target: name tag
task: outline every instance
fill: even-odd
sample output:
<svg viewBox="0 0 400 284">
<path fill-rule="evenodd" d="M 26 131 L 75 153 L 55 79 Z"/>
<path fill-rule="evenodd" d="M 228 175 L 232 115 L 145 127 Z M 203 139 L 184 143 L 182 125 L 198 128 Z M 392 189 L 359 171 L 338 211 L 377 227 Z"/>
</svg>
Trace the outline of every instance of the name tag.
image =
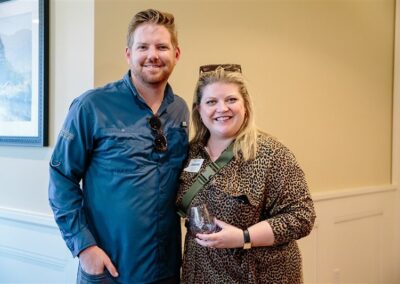
<svg viewBox="0 0 400 284">
<path fill-rule="evenodd" d="M 195 173 L 199 172 L 200 169 L 203 163 L 204 159 L 191 159 L 188 166 L 185 169 L 184 167 L 184 171 L 189 172 Z"/>
</svg>

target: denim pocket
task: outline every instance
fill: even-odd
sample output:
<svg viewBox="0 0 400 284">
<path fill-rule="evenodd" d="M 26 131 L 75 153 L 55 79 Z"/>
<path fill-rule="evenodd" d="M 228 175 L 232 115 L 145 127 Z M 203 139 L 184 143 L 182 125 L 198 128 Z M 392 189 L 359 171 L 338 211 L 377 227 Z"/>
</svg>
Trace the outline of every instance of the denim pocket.
<svg viewBox="0 0 400 284">
<path fill-rule="evenodd" d="M 86 272 L 79 266 L 78 270 L 77 283 L 78 284 L 88 284 L 92 283 L 101 284 L 114 284 L 116 283 L 106 269 L 102 274 L 99 274 L 93 275 Z"/>
</svg>

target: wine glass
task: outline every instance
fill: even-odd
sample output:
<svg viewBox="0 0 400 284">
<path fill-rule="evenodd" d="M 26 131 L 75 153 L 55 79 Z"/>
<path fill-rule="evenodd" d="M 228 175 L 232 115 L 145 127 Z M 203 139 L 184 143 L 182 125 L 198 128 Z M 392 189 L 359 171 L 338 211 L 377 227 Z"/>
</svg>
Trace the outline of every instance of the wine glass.
<svg viewBox="0 0 400 284">
<path fill-rule="evenodd" d="M 216 231 L 217 227 L 214 220 L 214 217 L 210 214 L 206 204 L 202 204 L 200 205 L 191 207 L 189 213 L 189 226 L 190 234 L 194 237 L 195 237 L 197 233 L 205 233 L 207 234 L 212 233 Z"/>
</svg>

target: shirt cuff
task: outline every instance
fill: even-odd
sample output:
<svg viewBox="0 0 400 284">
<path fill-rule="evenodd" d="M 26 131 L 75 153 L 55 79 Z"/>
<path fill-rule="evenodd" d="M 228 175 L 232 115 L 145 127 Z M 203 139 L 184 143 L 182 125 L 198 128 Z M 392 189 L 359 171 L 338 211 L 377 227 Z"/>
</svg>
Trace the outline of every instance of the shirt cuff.
<svg viewBox="0 0 400 284">
<path fill-rule="evenodd" d="M 67 245 L 71 252 L 73 256 L 74 257 L 78 256 L 80 252 L 89 247 L 95 245 L 97 245 L 97 243 L 90 231 L 89 231 L 87 227 L 84 227 L 81 231 L 66 241 Z"/>
</svg>

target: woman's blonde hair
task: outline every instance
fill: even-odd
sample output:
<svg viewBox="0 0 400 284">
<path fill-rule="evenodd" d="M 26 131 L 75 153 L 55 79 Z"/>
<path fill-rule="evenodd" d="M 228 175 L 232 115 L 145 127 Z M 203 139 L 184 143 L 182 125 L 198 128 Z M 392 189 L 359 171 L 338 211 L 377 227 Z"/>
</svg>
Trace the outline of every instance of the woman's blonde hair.
<svg viewBox="0 0 400 284">
<path fill-rule="evenodd" d="M 200 73 L 194 94 L 192 108 L 192 123 L 196 134 L 190 143 L 201 143 L 206 144 L 211 134 L 202 121 L 199 111 L 199 107 L 202 97 L 204 88 L 208 85 L 218 82 L 232 84 L 236 84 L 239 88 L 239 92 L 243 99 L 245 110 L 245 117 L 242 125 L 236 135 L 233 151 L 236 158 L 239 158 L 239 152 L 243 156 L 244 160 L 250 160 L 256 158 L 257 146 L 257 137 L 258 131 L 255 125 L 252 102 L 247 89 L 246 84 L 239 65 L 208 65 L 216 67 L 215 70 L 203 72 L 201 71 L 203 66 L 200 69 Z M 239 66 L 237 70 L 230 71 L 229 66 Z"/>
</svg>

